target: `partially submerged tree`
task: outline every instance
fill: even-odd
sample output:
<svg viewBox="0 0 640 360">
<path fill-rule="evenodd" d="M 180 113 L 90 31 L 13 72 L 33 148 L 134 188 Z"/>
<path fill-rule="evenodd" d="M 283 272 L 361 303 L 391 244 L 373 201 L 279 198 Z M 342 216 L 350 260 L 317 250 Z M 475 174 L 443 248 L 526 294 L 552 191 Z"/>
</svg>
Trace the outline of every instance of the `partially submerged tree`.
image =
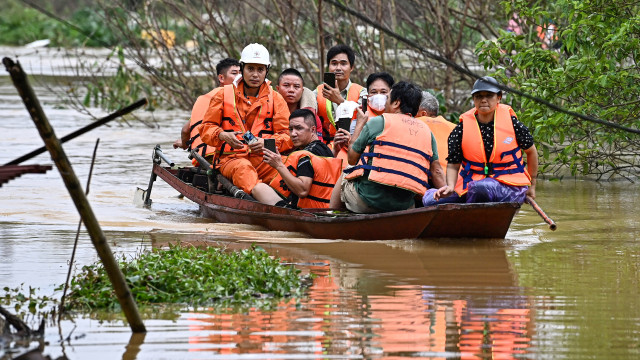
<svg viewBox="0 0 640 360">
<path fill-rule="evenodd" d="M 501 2 L 508 15 L 516 22 L 515 32 L 501 31 L 498 39 L 479 42 L 477 49 L 480 61 L 488 69 L 495 69 L 497 77 L 506 84 L 521 91 L 552 102 L 569 110 L 635 129 L 640 129 L 640 21 L 640 3 L 617 0 L 604 1 L 596 0 L 511 0 Z M 568 167 L 573 175 L 592 175 L 599 179 L 609 179 L 617 177 L 636 178 L 640 175 L 640 136 L 550 110 L 547 106 L 531 100 L 515 96 L 509 100 L 518 111 L 520 117 L 531 129 L 542 151 L 545 172 L 560 174 L 561 169 Z"/>
</svg>

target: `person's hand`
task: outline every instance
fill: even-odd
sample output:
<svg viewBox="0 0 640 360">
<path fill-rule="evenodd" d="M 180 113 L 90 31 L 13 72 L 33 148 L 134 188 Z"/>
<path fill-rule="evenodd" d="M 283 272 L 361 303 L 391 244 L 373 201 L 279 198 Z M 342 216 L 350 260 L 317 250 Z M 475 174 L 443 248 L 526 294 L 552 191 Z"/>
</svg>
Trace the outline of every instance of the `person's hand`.
<svg viewBox="0 0 640 360">
<path fill-rule="evenodd" d="M 451 187 L 447 185 L 445 185 L 437 190 L 434 194 L 434 199 L 437 200 L 447 197 L 453 193 L 454 189 Z"/>
<path fill-rule="evenodd" d="M 173 147 L 174 149 L 181 148 L 184 150 L 188 149 L 187 148 L 186 144 L 183 144 L 181 139 L 178 139 L 173 143 Z"/>
<path fill-rule="evenodd" d="M 536 196 L 535 193 L 535 184 L 532 184 L 527 191 L 526 195 L 530 197 L 531 197 L 534 201 Z"/>
<path fill-rule="evenodd" d="M 259 137 L 256 137 L 257 141 L 253 142 L 253 143 L 248 145 L 251 152 L 259 152 L 264 150 L 264 139 Z"/>
<path fill-rule="evenodd" d="M 340 92 L 337 85 L 337 80 L 336 83 L 335 87 L 331 87 L 326 84 L 324 86 L 322 92 L 323 96 L 327 99 L 334 103 L 339 104 L 340 104 L 345 101 L 340 94 Z"/>
<path fill-rule="evenodd" d="M 363 112 L 363 110 L 359 107 L 357 108 L 356 109 L 356 113 L 357 115 L 356 120 L 357 124 L 362 123 L 363 125 L 367 123 L 369 119 L 369 115 L 367 110 L 367 112 Z"/>
<path fill-rule="evenodd" d="M 335 135 L 333 140 L 333 144 L 334 148 L 338 151 L 343 147 L 348 146 L 349 142 L 351 138 L 351 135 L 347 130 L 343 129 L 338 129 Z"/>
<path fill-rule="evenodd" d="M 225 142 L 235 149 L 239 149 L 243 147 L 243 143 L 239 140 L 237 139 L 236 135 L 242 133 L 240 132 L 228 132 L 222 131 L 218 136 L 220 140 Z"/>
<path fill-rule="evenodd" d="M 284 166 L 281 156 L 279 152 L 275 152 L 275 153 L 265 148 L 264 150 L 263 148 L 263 162 L 264 162 L 276 169 L 281 166 Z"/>
</svg>

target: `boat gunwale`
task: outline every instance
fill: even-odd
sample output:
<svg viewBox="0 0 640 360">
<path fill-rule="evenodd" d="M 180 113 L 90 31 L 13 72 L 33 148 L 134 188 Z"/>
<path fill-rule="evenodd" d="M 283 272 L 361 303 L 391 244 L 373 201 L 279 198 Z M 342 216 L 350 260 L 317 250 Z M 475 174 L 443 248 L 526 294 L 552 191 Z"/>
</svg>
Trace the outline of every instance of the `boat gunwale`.
<svg viewBox="0 0 640 360">
<path fill-rule="evenodd" d="M 172 184 L 162 175 L 168 175 L 177 181 L 199 193 L 204 199 L 199 199 L 197 195 L 192 198 L 174 187 L 180 193 L 201 206 L 207 207 L 213 211 L 222 211 L 233 214 L 245 216 L 254 215 L 269 219 L 284 221 L 289 221 L 294 218 L 298 221 L 321 224 L 326 223 L 340 223 L 365 222 L 382 218 L 404 217 L 408 215 L 416 216 L 423 213 L 458 210 L 466 210 L 488 208 L 494 209 L 499 208 L 513 208 L 518 209 L 522 206 L 516 202 L 478 203 L 454 203 L 435 205 L 434 206 L 371 214 L 360 214 L 354 213 L 335 216 L 327 214 L 319 215 L 315 212 L 327 211 L 323 209 L 308 209 L 313 211 L 291 209 L 273 206 L 249 200 L 241 199 L 207 192 L 183 181 L 176 176 L 177 170 L 154 164 L 154 172 L 166 182 Z M 263 208 L 261 211 L 235 208 L 231 206 L 208 201 L 212 197 L 217 197 L 226 201 L 237 201 L 254 207 Z M 270 210 L 284 211 L 285 213 L 274 213 Z"/>
</svg>

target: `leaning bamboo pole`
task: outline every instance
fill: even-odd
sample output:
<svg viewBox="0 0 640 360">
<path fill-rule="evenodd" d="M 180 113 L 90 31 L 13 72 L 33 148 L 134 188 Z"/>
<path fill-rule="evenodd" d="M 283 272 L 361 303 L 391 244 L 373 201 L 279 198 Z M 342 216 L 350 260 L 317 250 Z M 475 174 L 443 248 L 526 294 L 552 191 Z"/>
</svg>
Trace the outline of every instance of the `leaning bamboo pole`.
<svg viewBox="0 0 640 360">
<path fill-rule="evenodd" d="M 26 76 L 19 63 L 15 63 L 9 58 L 4 57 L 3 62 L 9 74 L 35 124 L 50 154 L 58 169 L 80 215 L 115 290 L 116 295 L 133 333 L 147 332 L 138 311 L 137 306 L 127 285 L 125 279 L 111 250 L 78 179 L 63 149 L 61 144 L 49 122 Z"/>
</svg>

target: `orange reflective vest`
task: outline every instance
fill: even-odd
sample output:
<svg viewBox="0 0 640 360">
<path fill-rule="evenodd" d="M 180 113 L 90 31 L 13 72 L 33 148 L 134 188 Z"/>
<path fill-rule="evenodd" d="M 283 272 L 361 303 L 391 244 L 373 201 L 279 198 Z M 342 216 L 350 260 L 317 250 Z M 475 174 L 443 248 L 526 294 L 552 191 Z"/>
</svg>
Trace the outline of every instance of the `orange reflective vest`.
<svg viewBox="0 0 640 360">
<path fill-rule="evenodd" d="M 203 157 L 214 154 L 215 148 L 202 142 L 199 131 L 199 127 L 202 122 L 211 100 L 215 93 L 223 88 L 218 87 L 206 94 L 199 96 L 192 109 L 190 121 L 190 138 L 187 143 L 187 148 L 190 153 L 192 149 L 199 150 L 199 152 Z"/>
<path fill-rule="evenodd" d="M 446 159 L 448 155 L 448 139 L 449 135 L 456 125 L 453 123 L 448 121 L 441 116 L 438 116 L 434 118 L 425 116 L 416 118 L 424 122 L 428 125 L 436 140 L 438 152 L 439 161 L 442 167 L 446 169 L 447 163 Z"/>
<path fill-rule="evenodd" d="M 315 155 L 308 151 L 300 150 L 292 153 L 288 156 L 284 163 L 288 170 L 295 176 L 297 176 L 297 168 L 299 160 L 303 157 L 309 157 L 314 170 L 314 174 L 311 187 L 307 196 L 303 198 L 299 198 L 297 206 L 301 208 L 328 208 L 332 191 L 335 184 L 341 175 L 342 169 L 342 159 L 323 157 Z M 269 184 L 278 193 L 285 198 L 289 198 L 291 193 L 281 175 L 279 173 Z"/>
<path fill-rule="evenodd" d="M 321 94 L 324 87 L 323 83 L 316 88 L 317 95 L 318 111 L 318 116 L 319 116 L 323 126 L 323 141 L 328 144 L 334 137 L 337 130 L 336 129 L 335 119 L 333 118 L 332 103 Z M 347 93 L 347 97 L 346 101 L 351 101 L 358 102 L 359 97 L 363 87 L 360 85 L 352 82 Z"/>
<path fill-rule="evenodd" d="M 235 93 L 235 87 L 232 84 L 224 86 L 223 107 L 223 112 L 221 124 L 222 131 L 231 132 L 241 132 L 235 136 L 245 145 L 239 149 L 234 149 L 224 142 L 220 149 L 215 151 L 217 158 L 221 155 L 240 154 L 248 153 L 248 147 L 242 135 L 250 129 L 245 129 L 245 120 L 241 118 L 236 108 Z M 268 98 L 265 105 L 263 102 L 258 111 L 258 115 L 254 121 L 250 130 L 253 135 L 257 137 L 264 137 L 264 135 L 273 135 L 273 119 L 274 107 L 273 90 L 269 88 Z"/>
<path fill-rule="evenodd" d="M 421 195 L 425 193 L 428 186 L 429 171 L 432 158 L 431 132 L 426 124 L 408 115 L 384 113 L 384 130 L 370 144 L 369 150 L 362 153 L 358 164 L 350 168 L 344 170 L 347 179 L 352 179 L 364 175 L 364 170 L 370 170 L 368 180 L 389 186 L 401 188 Z"/>
<path fill-rule="evenodd" d="M 523 163 L 522 151 L 517 143 L 511 117 L 516 115 L 510 106 L 503 104 L 498 104 L 494 117 L 494 147 L 490 157 L 487 161 L 481 133 L 475 114 L 475 108 L 463 113 L 460 117 L 463 131 L 462 144 L 462 150 L 463 158 L 455 190 L 461 196 L 467 192 L 469 182 L 491 177 L 504 184 L 516 186 L 524 186 L 531 185 L 530 176 Z"/>
</svg>

